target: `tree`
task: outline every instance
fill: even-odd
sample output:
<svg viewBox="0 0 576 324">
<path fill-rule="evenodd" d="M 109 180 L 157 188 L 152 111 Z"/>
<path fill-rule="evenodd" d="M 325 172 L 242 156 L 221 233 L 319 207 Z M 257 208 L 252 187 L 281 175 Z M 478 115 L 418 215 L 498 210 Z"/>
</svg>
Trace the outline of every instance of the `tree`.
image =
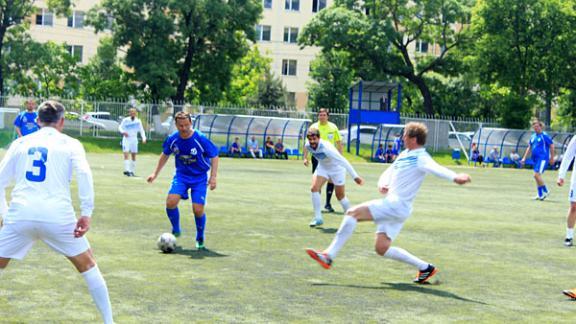
<svg viewBox="0 0 576 324">
<path fill-rule="evenodd" d="M 425 79 L 426 74 L 433 71 L 441 71 L 450 51 L 466 40 L 465 33 L 469 17 L 470 0 L 337 0 L 334 6 L 319 13 L 306 27 L 300 40 L 300 45 L 313 45 L 320 46 L 324 52 L 335 49 L 349 52 L 352 65 L 363 79 L 372 79 L 376 76 L 389 76 L 403 78 L 417 87 L 423 99 L 424 110 L 428 114 L 435 114 L 430 91 Z M 411 55 L 411 49 L 416 45 L 423 49 L 425 43 L 438 53 L 433 55 L 421 54 Z"/>
<path fill-rule="evenodd" d="M 84 97 L 101 100 L 112 98 L 125 98 L 135 93 L 136 88 L 129 75 L 119 66 L 116 47 L 114 46 L 111 38 L 102 38 L 96 55 L 90 59 L 89 63 L 79 69 L 79 73 L 81 77 L 81 92 Z"/>
<path fill-rule="evenodd" d="M 2 0 L 0 3 L 0 93 L 4 92 L 5 87 L 4 83 L 6 78 L 5 71 L 6 68 L 5 55 L 6 36 L 8 35 L 9 29 L 22 24 L 25 20 L 25 18 L 31 16 L 35 9 L 34 5 L 35 1 L 33 0 Z M 72 4 L 72 0 L 49 0 L 48 2 L 49 8 L 53 9 L 56 13 L 63 13 L 67 12 Z"/>
<path fill-rule="evenodd" d="M 237 61 L 244 56 L 248 49 L 246 38 L 253 39 L 254 29 L 262 10 L 261 1 L 256 0 L 103 0 L 100 6 L 89 12 L 89 20 L 99 32 L 109 26 L 109 17 L 113 17 L 112 29 L 115 46 L 127 48 L 125 62 L 128 67 L 134 70 L 135 79 L 140 81 L 152 99 L 164 99 L 170 97 L 176 102 L 182 101 L 186 97 L 200 101 L 218 102 L 228 85 L 232 68 Z M 199 93 L 199 97 L 191 98 L 195 93 Z"/>
<path fill-rule="evenodd" d="M 474 35 L 477 40 L 474 51 L 475 65 L 480 81 L 486 84 L 493 83 L 510 89 L 512 93 L 511 103 L 519 100 L 532 101 L 531 96 L 539 96 L 546 104 L 546 122 L 550 123 L 552 99 L 557 97 L 562 87 L 567 85 L 574 76 L 574 62 L 576 58 L 573 31 L 576 27 L 574 8 L 574 1 L 552 0 L 481 0 L 475 6 L 472 22 Z M 521 108 L 526 105 L 514 105 Z"/>
<path fill-rule="evenodd" d="M 348 93 L 354 79 L 354 71 L 350 66 L 348 53 L 341 51 L 337 51 L 333 50 L 320 53 L 318 57 L 311 63 L 311 68 L 310 77 L 315 81 L 308 84 L 310 100 L 309 106 L 316 108 L 329 108 L 336 111 L 347 111 L 348 107 Z"/>
<path fill-rule="evenodd" d="M 253 100 L 253 104 L 265 108 L 272 108 L 285 106 L 286 104 L 287 91 L 281 79 L 274 74 L 270 69 L 265 74 L 263 79 L 261 79 L 258 85 L 258 92 L 257 96 Z"/>
<path fill-rule="evenodd" d="M 238 62 L 233 67 L 231 73 L 231 82 L 224 96 L 225 103 L 243 106 L 249 105 L 258 95 L 258 87 L 262 79 L 264 79 L 270 68 L 271 59 L 263 56 L 257 46 L 253 46 L 247 54 Z"/>
</svg>

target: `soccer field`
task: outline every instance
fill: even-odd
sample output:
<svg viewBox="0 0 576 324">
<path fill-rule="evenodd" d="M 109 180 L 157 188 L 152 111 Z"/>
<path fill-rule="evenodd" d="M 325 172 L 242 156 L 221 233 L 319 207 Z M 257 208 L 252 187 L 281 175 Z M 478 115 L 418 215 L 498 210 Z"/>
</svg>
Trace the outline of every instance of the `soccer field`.
<svg viewBox="0 0 576 324">
<path fill-rule="evenodd" d="M 323 228 L 311 229 L 307 226 L 313 215 L 309 191 L 312 172 L 299 161 L 221 159 L 217 190 L 209 193 L 207 209 L 206 252 L 194 249 L 194 223 L 189 202 L 180 202 L 183 232 L 178 244 L 182 247 L 174 254 L 162 254 L 155 247 L 156 237 L 171 229 L 163 208 L 173 169 L 173 157 L 154 185 L 146 184 L 145 178 L 153 169 L 157 160 L 155 155 L 140 155 L 135 179 L 123 177 L 120 154 L 88 154 L 95 180 L 96 206 L 92 228 L 88 236 L 108 286 L 116 321 L 120 323 L 256 322 L 378 322 L 403 323 L 426 322 L 572 322 L 576 304 L 561 294 L 561 290 L 576 287 L 576 249 L 563 247 L 568 186 L 559 189 L 554 183 L 557 172 L 548 171 L 544 176 L 552 194 L 545 202 L 533 201 L 535 187 L 531 170 L 480 168 L 463 168 L 458 171 L 471 173 L 473 182 L 466 186 L 459 186 L 431 176 L 427 177 L 415 202 L 414 212 L 394 244 L 436 265 L 440 271 L 431 285 L 416 285 L 411 282 L 417 271 L 407 265 L 379 257 L 373 250 L 375 225 L 362 222 L 329 271 L 324 270 L 306 255 L 304 248 L 326 248 L 339 226 L 342 213 L 326 214 Z M 99 316 L 81 277 L 66 260 L 39 242 L 23 262 L 12 261 L 0 280 L 0 322 L 98 322 Z M 358 186 L 348 177 L 347 192 L 352 204 L 379 197 L 375 183 L 386 165 L 355 163 L 356 170 L 366 179 L 366 186 Z M 341 210 L 334 198 L 334 208 Z"/>
</svg>

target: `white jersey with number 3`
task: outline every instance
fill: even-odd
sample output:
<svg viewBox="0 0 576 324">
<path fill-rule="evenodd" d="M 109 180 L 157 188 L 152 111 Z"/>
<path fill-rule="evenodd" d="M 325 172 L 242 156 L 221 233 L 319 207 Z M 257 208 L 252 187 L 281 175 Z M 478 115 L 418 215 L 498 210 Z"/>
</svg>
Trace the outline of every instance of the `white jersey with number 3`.
<svg viewBox="0 0 576 324">
<path fill-rule="evenodd" d="M 91 216 L 94 204 L 93 180 L 91 171 L 86 158 L 84 148 L 79 141 L 61 133 L 52 127 L 43 127 L 36 133 L 14 140 L 0 164 L 0 213 L 6 223 L 23 220 L 65 224 L 77 221 L 72 204 L 70 192 L 70 184 L 73 170 L 76 172 L 81 210 L 81 216 Z M 9 208 L 7 207 L 4 190 L 13 180 L 15 181 Z"/>
</svg>

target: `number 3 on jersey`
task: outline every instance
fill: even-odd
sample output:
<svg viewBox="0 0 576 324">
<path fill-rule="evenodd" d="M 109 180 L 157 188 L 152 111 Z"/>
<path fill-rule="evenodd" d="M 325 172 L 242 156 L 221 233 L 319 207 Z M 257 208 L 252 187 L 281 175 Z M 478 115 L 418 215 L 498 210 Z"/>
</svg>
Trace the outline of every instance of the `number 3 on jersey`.
<svg viewBox="0 0 576 324">
<path fill-rule="evenodd" d="M 47 148 L 41 147 L 33 147 L 28 150 L 28 155 L 33 157 L 31 168 L 30 170 L 26 172 L 26 179 L 33 182 L 43 182 L 46 177 L 46 166 L 45 164 L 47 160 L 47 155 L 48 151 Z"/>
</svg>

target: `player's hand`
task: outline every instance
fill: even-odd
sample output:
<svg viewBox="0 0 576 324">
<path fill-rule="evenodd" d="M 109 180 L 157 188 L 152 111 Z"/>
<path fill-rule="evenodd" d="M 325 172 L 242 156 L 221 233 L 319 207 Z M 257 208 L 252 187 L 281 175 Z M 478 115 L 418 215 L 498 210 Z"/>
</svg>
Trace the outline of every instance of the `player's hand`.
<svg viewBox="0 0 576 324">
<path fill-rule="evenodd" d="M 91 218 L 86 216 L 83 216 L 78 219 L 74 232 L 74 237 L 79 238 L 83 236 L 87 233 L 90 228 Z"/>
<path fill-rule="evenodd" d="M 520 160 L 520 164 L 523 165 L 525 164 L 525 159 L 524 158 Z"/>
<path fill-rule="evenodd" d="M 562 178 L 558 178 L 557 181 L 557 185 L 561 187 L 564 185 L 564 179 Z"/>
<path fill-rule="evenodd" d="M 306 168 L 309 164 L 309 161 L 306 159 L 304 159 L 303 162 L 304 162 L 304 166 L 306 166 Z"/>
<path fill-rule="evenodd" d="M 128 133 L 127 132 L 123 132 L 125 133 L 122 133 L 124 137 L 128 137 Z"/>
<path fill-rule="evenodd" d="M 364 179 L 360 177 L 358 177 L 353 180 L 359 185 L 363 185 L 364 183 Z"/>
<path fill-rule="evenodd" d="M 466 183 L 471 182 L 471 177 L 467 174 L 462 173 L 460 174 L 459 174 L 455 177 L 454 182 L 458 184 L 462 185 Z"/>
<path fill-rule="evenodd" d="M 389 189 L 388 187 L 379 187 L 378 189 L 381 194 L 386 195 L 388 193 Z"/>
<path fill-rule="evenodd" d="M 554 158 L 551 158 L 549 162 L 550 167 L 551 166 L 554 166 L 554 162 L 555 162 Z"/>
<path fill-rule="evenodd" d="M 156 179 L 157 175 L 154 173 L 152 174 L 151 175 L 147 177 L 147 182 L 150 183 L 154 183 L 152 182 Z"/>
<path fill-rule="evenodd" d="M 142 140 L 142 143 L 145 144 L 146 144 L 147 141 L 146 140 Z"/>
<path fill-rule="evenodd" d="M 210 178 L 208 182 L 210 190 L 212 190 L 216 189 L 217 185 L 217 182 L 215 177 L 210 177 Z"/>
</svg>

